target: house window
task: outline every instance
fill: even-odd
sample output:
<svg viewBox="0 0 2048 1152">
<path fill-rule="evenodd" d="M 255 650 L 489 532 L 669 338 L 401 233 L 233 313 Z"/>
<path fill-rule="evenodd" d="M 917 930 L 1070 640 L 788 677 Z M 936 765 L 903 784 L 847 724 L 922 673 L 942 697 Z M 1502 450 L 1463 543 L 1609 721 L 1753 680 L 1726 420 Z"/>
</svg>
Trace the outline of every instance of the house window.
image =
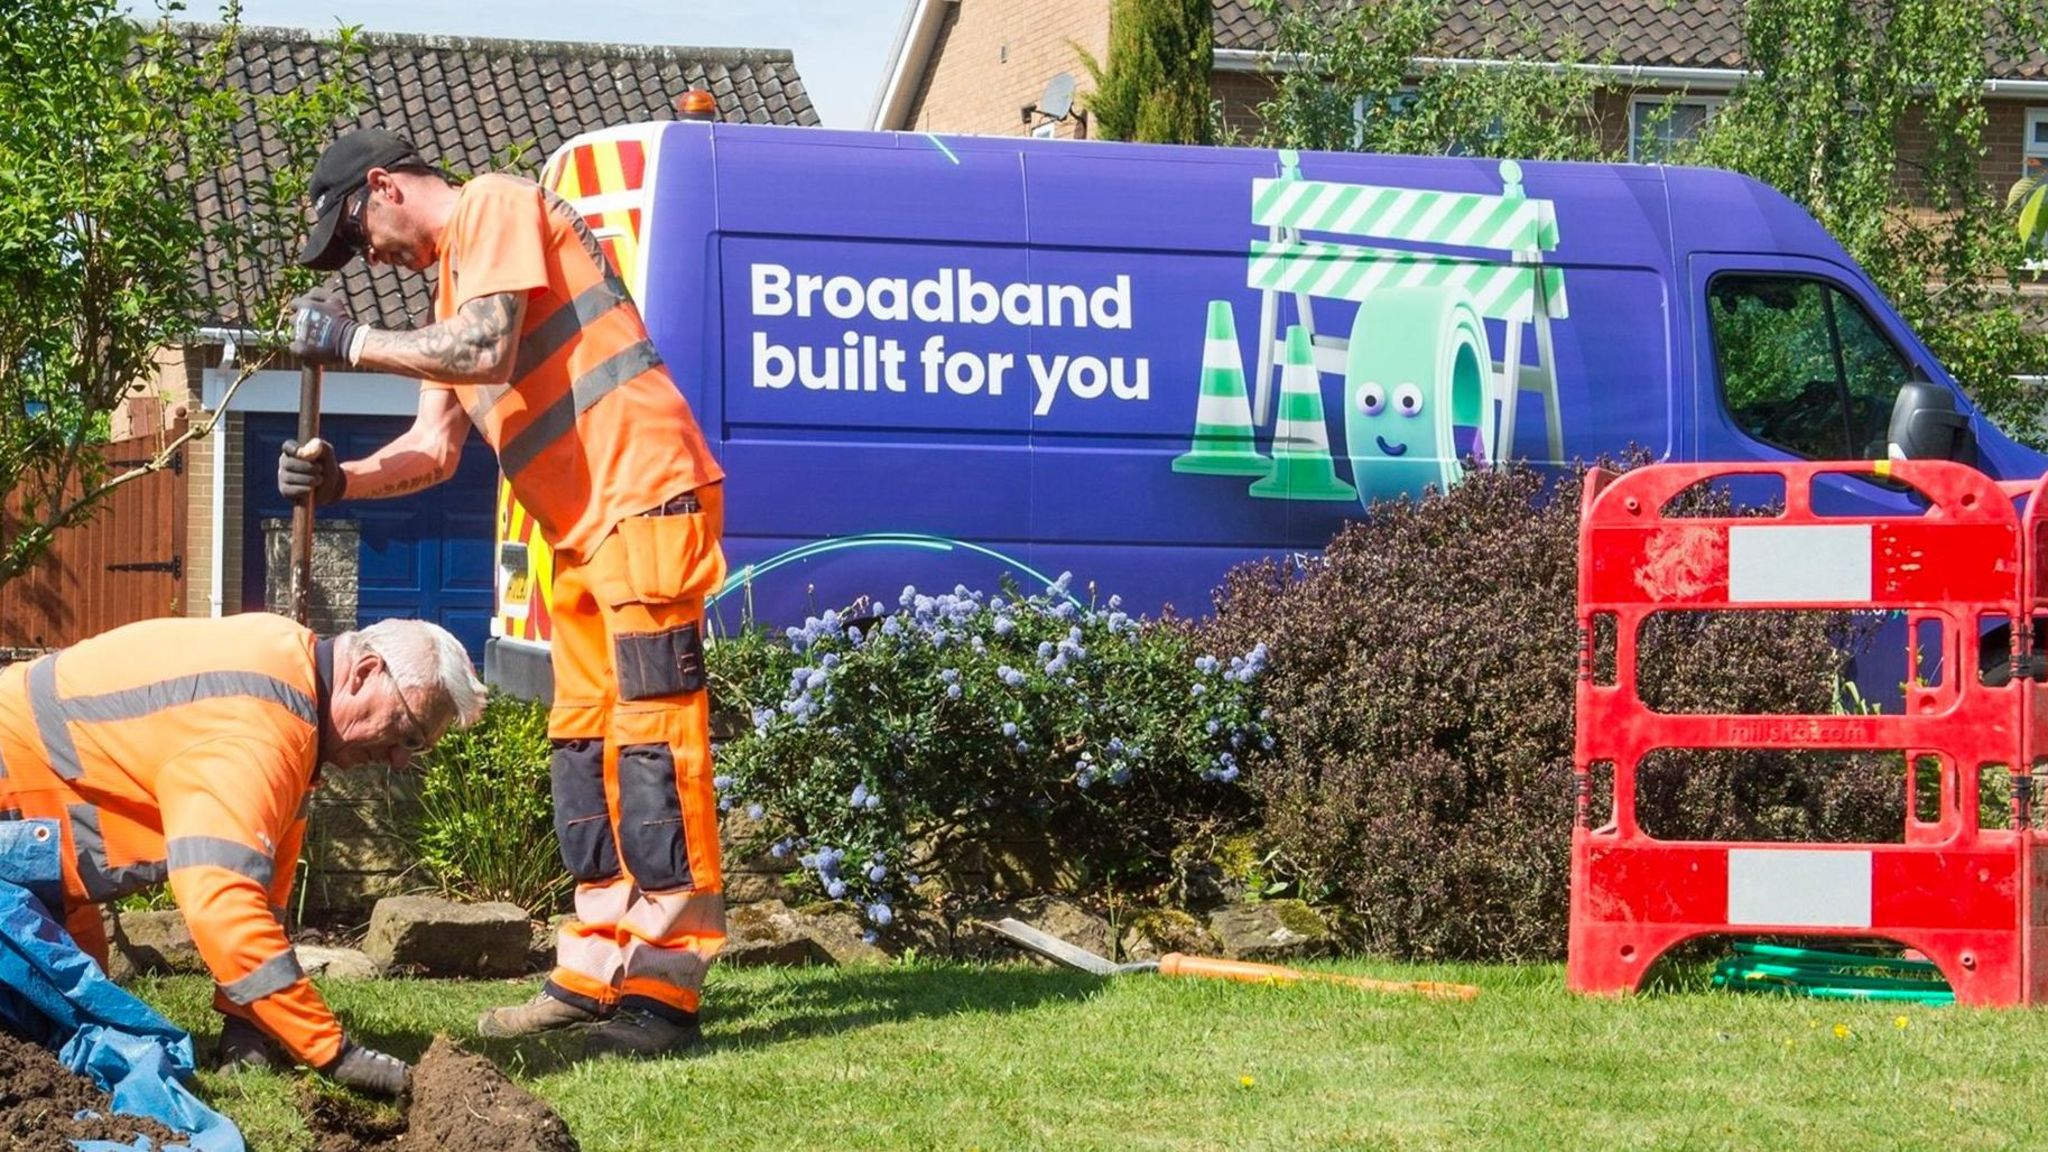
<svg viewBox="0 0 2048 1152">
<path fill-rule="evenodd" d="M 1696 98 L 1639 97 L 1631 101 L 1629 159 L 1638 163 L 1664 163 L 1676 146 L 1694 140 L 1722 101 L 1718 99 Z"/>
<path fill-rule="evenodd" d="M 1371 99 L 1363 95 L 1353 98 L 1352 115 L 1354 129 L 1351 147 L 1355 150 L 1365 147 L 1367 127 L 1378 121 L 1398 119 L 1407 115 L 1418 100 L 1417 89 L 1404 87 L 1383 98 Z"/>
<path fill-rule="evenodd" d="M 1855 299 L 1824 281 L 1785 275 L 1733 274 L 1714 277 L 1708 288 L 1709 309 L 1723 400 L 1735 423 L 1749 435 L 1803 457 L 1824 460 L 1878 459 L 1884 457 L 1886 430 L 1895 397 L 1910 373 L 1907 361 Z"/>
<path fill-rule="evenodd" d="M 2048 177 L 2048 108 L 2036 108 L 2027 110 L 2022 176 L 2031 177 Z"/>
</svg>

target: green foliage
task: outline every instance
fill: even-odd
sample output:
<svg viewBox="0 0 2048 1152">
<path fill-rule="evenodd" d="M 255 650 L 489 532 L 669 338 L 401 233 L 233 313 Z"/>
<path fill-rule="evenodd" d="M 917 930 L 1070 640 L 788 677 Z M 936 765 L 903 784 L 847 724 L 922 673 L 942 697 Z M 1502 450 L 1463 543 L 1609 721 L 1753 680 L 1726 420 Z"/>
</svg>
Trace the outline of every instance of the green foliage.
<svg viewBox="0 0 2048 1152">
<path fill-rule="evenodd" d="M 2006 206 L 2013 215 L 2016 228 L 2022 245 L 2039 259 L 2040 251 L 2048 242 L 2048 180 L 2039 175 L 2031 175 L 2018 180 L 2009 191 Z"/>
<path fill-rule="evenodd" d="M 1079 52 L 1094 89 L 1084 105 L 1095 120 L 1095 134 L 1104 139 L 1160 143 L 1209 144 L 1215 141 L 1215 126 L 1211 117 L 1209 83 L 1213 52 L 1210 0 L 1115 0 L 1111 13 L 1107 62 L 1099 62 L 1084 50 Z"/>
<path fill-rule="evenodd" d="M 315 279 L 291 261 L 303 229 L 305 179 L 319 148 L 354 105 L 344 67 L 299 93 L 256 99 L 229 83 L 239 13 L 231 0 L 216 34 L 169 25 L 173 4 L 156 24 L 135 24 L 113 0 L 11 0 L 0 8 L 0 490 L 14 494 L 23 513 L 0 526 L 0 584 L 19 574 L 46 547 L 55 529 L 82 521 L 111 484 L 92 445 L 127 385 L 152 373 L 159 353 L 185 345 L 199 327 L 226 322 L 273 329 L 289 296 Z M 249 184 L 239 178 L 243 139 L 261 130 L 276 179 Z M 202 216 L 194 210 L 211 193 L 234 210 Z"/>
<path fill-rule="evenodd" d="M 470 729 L 452 731 L 423 758 L 418 844 L 421 862 L 439 886 L 466 899 L 510 901 L 541 917 L 554 911 L 571 888 L 554 833 L 549 772 L 548 708 L 544 705 L 497 694 L 488 701 L 482 720 Z"/>
<path fill-rule="evenodd" d="M 1848 250 L 1972 397 L 2010 433 L 2041 446 L 2040 401 L 2012 376 L 2048 372 L 2048 344 L 2041 305 L 2016 293 L 2027 241 L 2008 221 L 1981 166 L 1987 114 L 1982 94 L 1986 47 L 2021 55 L 2048 29 L 2048 12 L 2030 0 L 1905 0 L 1875 7 L 1852 0 L 1749 0 L 1746 11 L 1747 57 L 1761 76 L 1741 86 L 1677 160 L 1738 170 L 1770 184 L 1805 206 Z M 1925 156 L 1909 167 L 1898 156 L 1899 140 L 1909 132 L 1927 140 Z"/>
<path fill-rule="evenodd" d="M 1573 776 L 1574 689 L 1577 669 L 1578 507 L 1569 478 L 1550 491 L 1537 471 L 1518 467 L 1473 474 L 1453 490 L 1413 503 L 1376 503 L 1368 520 L 1344 528 L 1319 558 L 1297 564 L 1266 560 L 1233 570 L 1204 639 L 1222 650 L 1259 638 L 1271 649 L 1271 668 L 1259 682 L 1276 748 L 1248 763 L 1245 777 L 1262 802 L 1263 832 L 1274 862 L 1302 880 L 1301 891 L 1337 904 L 1355 916 L 1366 950 L 1413 957 L 1556 957 L 1565 946 Z M 1640 776 L 1643 824 L 1713 839 L 1898 839 L 1902 828 L 1897 764 L 1862 766 L 1818 787 L 1781 754 L 1686 756 Z M 1639 686 L 1646 700 L 1661 711 L 1828 713 L 1841 661 L 1824 614 L 1685 613 L 1659 617 L 1640 645 Z M 1703 495 L 1702 508 L 1726 509 Z"/>
<path fill-rule="evenodd" d="M 1499 29 L 1480 55 L 1505 62 L 1499 67 L 1457 69 L 1424 61 L 1441 54 L 1434 46 L 1448 7 L 1440 0 L 1337 0 L 1316 5 L 1256 0 L 1276 26 L 1275 54 L 1289 65 L 1272 75 L 1275 94 L 1260 105 L 1260 145 L 1283 148 L 1413 154 L 1449 154 L 1521 159 L 1585 160 L 1607 158 L 1592 111 L 1599 78 L 1589 70 L 1551 67 L 1555 63 L 1578 63 L 1581 55 L 1571 42 L 1552 43 L 1546 60 L 1521 60 L 1499 45 L 1509 39 L 1525 43 L 1547 42 L 1539 36 L 1500 36 L 1517 28 Z"/>
<path fill-rule="evenodd" d="M 1056 852 L 1086 868 L 1083 883 L 1130 888 L 1165 881 L 1174 849 L 1191 831 L 1241 820 L 1247 805 L 1238 779 L 1240 758 L 1266 738 L 1249 696 L 1265 657 L 1261 646 L 1224 660 L 1204 653 L 1189 628 L 1174 622 L 1139 623 L 1116 608 L 1083 608 L 1067 595 L 1065 578 L 1041 595 L 903 594 L 899 609 L 881 615 L 830 612 L 776 638 L 752 631 L 713 646 L 710 660 L 719 707 L 751 719 L 719 751 L 721 808 L 745 808 L 778 854 L 800 858 L 805 882 L 832 898 L 858 899 L 877 926 L 890 922 L 892 906 L 927 873 L 958 865 L 962 851 L 1025 833 L 1050 840 Z"/>
</svg>

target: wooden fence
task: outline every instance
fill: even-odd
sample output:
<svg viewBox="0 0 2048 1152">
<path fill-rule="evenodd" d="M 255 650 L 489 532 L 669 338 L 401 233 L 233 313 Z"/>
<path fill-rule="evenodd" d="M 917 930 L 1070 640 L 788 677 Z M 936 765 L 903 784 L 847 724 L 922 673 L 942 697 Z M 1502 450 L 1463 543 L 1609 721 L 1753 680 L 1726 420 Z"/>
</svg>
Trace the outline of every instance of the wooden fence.
<svg viewBox="0 0 2048 1152">
<path fill-rule="evenodd" d="M 59 532 L 50 550 L 32 570 L 0 587 L 0 649 L 45 649 L 65 646 L 119 625 L 139 620 L 182 614 L 185 595 L 187 480 L 183 447 L 171 467 L 124 484 L 107 497 L 88 523 Z M 115 474 L 151 458 L 164 443 L 184 433 L 182 422 L 162 434 L 108 444 L 101 450 Z M 13 516 L 20 506 L 10 497 L 1 515 Z"/>
</svg>

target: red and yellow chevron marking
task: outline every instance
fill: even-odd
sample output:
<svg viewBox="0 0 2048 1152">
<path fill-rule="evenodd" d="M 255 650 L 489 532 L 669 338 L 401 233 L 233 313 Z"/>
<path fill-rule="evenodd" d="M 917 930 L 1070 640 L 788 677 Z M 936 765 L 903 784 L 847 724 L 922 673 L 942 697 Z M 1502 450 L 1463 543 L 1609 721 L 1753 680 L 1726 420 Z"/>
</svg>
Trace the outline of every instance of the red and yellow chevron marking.
<svg viewBox="0 0 2048 1152">
<path fill-rule="evenodd" d="M 573 203 L 588 197 L 628 195 L 645 191 L 647 146 L 643 141 L 624 137 L 599 139 L 573 148 L 559 156 L 543 176 L 550 188 Z M 587 223 L 599 237 L 619 273 L 628 285 L 638 285 L 642 213 L 639 207 L 614 208 L 585 214 Z"/>
<path fill-rule="evenodd" d="M 552 553 L 533 518 L 513 497 L 509 483 L 501 478 L 499 492 L 498 538 L 500 542 L 525 543 L 527 550 L 527 564 L 523 578 L 513 578 L 509 583 L 501 573 L 499 610 L 502 635 L 510 638 L 545 643 L 551 638 L 551 617 L 549 607 L 552 594 L 553 572 Z"/>
</svg>

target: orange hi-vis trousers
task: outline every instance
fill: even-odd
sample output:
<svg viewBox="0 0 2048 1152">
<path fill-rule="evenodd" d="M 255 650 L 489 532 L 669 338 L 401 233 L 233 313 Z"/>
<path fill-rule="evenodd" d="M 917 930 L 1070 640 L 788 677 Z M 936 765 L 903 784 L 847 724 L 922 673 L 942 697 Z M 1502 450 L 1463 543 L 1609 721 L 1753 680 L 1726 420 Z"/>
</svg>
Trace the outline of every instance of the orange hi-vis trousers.
<svg viewBox="0 0 2048 1152">
<path fill-rule="evenodd" d="M 672 500 L 656 511 L 622 520 L 584 563 L 558 566 L 552 595 L 554 700 L 549 727 L 554 815 L 563 858 L 576 883 L 573 917 L 562 925 L 548 994 L 599 1012 L 627 1002 L 668 1016 L 695 1013 L 707 966 L 725 942 L 725 917 L 703 649 L 703 602 L 724 582 L 722 487 L 713 483 Z"/>
</svg>

